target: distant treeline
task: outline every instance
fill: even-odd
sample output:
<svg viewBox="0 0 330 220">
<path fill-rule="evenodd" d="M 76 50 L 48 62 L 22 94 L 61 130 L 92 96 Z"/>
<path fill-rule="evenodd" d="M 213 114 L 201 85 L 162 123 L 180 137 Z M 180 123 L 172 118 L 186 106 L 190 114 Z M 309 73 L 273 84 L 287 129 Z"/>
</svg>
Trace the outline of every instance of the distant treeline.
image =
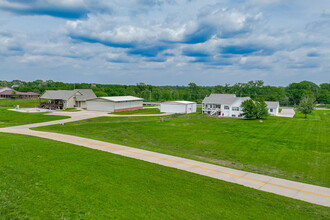
<svg viewBox="0 0 330 220">
<path fill-rule="evenodd" d="M 246 83 L 237 83 L 233 85 L 228 84 L 213 86 L 199 86 L 194 83 L 190 83 L 186 86 L 158 86 L 148 85 L 144 83 L 139 83 L 135 85 L 113 85 L 101 84 L 79 83 L 71 83 L 55 82 L 51 80 L 38 80 L 31 82 L 26 82 L 18 80 L 11 81 L 0 81 L 0 86 L 11 87 L 18 91 L 25 92 L 31 91 L 32 92 L 42 93 L 46 90 L 61 90 L 84 89 L 92 89 L 97 96 L 121 96 L 130 95 L 144 98 L 145 101 L 153 102 L 177 100 L 182 100 L 195 101 L 199 103 L 204 99 L 204 97 L 212 93 L 236 94 L 239 97 L 248 96 L 252 98 L 263 97 L 267 101 L 278 101 L 285 106 L 292 106 L 298 104 L 304 95 L 313 96 L 317 103 L 328 104 L 330 103 L 330 83 L 323 83 L 319 85 L 308 81 L 304 81 L 297 83 L 292 83 L 286 87 L 278 87 L 266 85 L 265 86 L 263 80 L 250 81 Z"/>
</svg>

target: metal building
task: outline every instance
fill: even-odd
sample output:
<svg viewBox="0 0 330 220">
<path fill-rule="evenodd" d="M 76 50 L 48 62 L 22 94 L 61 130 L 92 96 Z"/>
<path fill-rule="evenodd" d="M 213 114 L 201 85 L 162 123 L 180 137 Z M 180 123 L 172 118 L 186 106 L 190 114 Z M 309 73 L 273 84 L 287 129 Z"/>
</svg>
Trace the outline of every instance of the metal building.
<svg viewBox="0 0 330 220">
<path fill-rule="evenodd" d="M 87 110 L 99 111 L 114 112 L 127 111 L 141 109 L 143 108 L 143 99 L 141 98 L 130 96 L 114 96 L 110 97 L 100 97 L 88 100 L 86 103 L 87 106 Z"/>
<path fill-rule="evenodd" d="M 177 113 L 184 113 L 182 114 L 196 112 L 197 108 L 197 104 L 196 102 L 184 101 L 171 101 L 169 102 L 162 102 L 160 105 L 160 112 Z"/>
</svg>

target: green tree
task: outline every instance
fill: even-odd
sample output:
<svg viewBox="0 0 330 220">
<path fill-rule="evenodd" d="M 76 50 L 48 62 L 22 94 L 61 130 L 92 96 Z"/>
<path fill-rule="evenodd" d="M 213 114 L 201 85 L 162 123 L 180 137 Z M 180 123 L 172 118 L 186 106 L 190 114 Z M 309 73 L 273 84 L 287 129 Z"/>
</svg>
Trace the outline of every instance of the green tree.
<svg viewBox="0 0 330 220">
<path fill-rule="evenodd" d="M 268 115 L 269 117 L 267 105 L 264 100 L 263 98 L 258 98 L 254 101 L 256 108 L 256 113 L 255 111 L 256 119 L 266 118 Z"/>
<path fill-rule="evenodd" d="M 328 91 L 329 90 L 324 89 L 320 90 L 320 91 L 317 98 L 318 103 L 329 104 L 330 102 L 330 92 Z"/>
<path fill-rule="evenodd" d="M 313 96 L 306 96 L 308 95 L 304 96 L 303 97 L 301 100 L 297 109 L 298 109 L 298 111 L 305 115 L 305 118 L 307 118 L 307 115 L 312 113 L 312 112 L 314 109 L 314 104 L 315 100 Z"/>
<path fill-rule="evenodd" d="M 95 95 L 98 97 L 105 97 L 109 95 L 105 92 L 103 91 L 94 91 Z"/>
<path fill-rule="evenodd" d="M 192 101 L 197 101 L 197 100 L 199 97 L 199 92 L 200 88 L 196 85 L 198 84 L 192 83 L 190 83 L 188 84 L 189 88 L 190 96 L 189 100 Z"/>
<path fill-rule="evenodd" d="M 261 119 L 265 118 L 269 115 L 268 112 L 267 105 L 263 99 L 251 100 L 253 99 L 248 99 L 248 100 L 243 101 L 241 105 L 243 113 L 242 114 L 245 118 L 250 119 Z"/>
<path fill-rule="evenodd" d="M 330 93 L 330 83 L 322 83 L 321 85 L 320 83 L 320 88 L 323 89 L 328 90 Z"/>
<path fill-rule="evenodd" d="M 256 106 L 253 100 L 252 99 L 248 99 L 248 100 L 243 101 L 241 105 L 243 113 L 242 112 L 242 116 L 243 116 L 248 119 L 253 119 L 255 118 Z"/>
<path fill-rule="evenodd" d="M 319 86 L 312 82 L 306 81 L 301 81 L 303 82 L 295 83 L 291 83 L 286 89 L 286 93 L 289 98 L 290 104 L 295 105 L 297 105 L 306 94 L 307 93 L 313 93 L 314 96 L 317 97 L 319 92 L 320 88 Z"/>
</svg>

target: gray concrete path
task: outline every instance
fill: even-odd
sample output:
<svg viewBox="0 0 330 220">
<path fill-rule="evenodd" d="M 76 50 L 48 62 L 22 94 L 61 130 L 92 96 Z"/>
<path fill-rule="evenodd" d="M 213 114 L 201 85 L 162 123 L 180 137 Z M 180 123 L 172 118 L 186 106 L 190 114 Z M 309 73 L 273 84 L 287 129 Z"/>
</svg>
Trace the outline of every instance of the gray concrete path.
<svg viewBox="0 0 330 220">
<path fill-rule="evenodd" d="M 89 115 L 80 114 L 80 117 L 77 116 L 69 119 L 12 127 L 0 128 L 0 132 L 12 133 L 35 136 L 72 144 L 99 150 L 141 160 L 198 174 L 237 184 L 263 191 L 269 192 L 280 195 L 312 203 L 330 207 L 330 188 L 322 187 L 314 185 L 297 182 L 254 173 L 237 170 L 221 166 L 173 156 L 154 152 L 125 146 L 69 135 L 48 132 L 34 131 L 28 128 L 46 125 L 62 123 L 94 117 L 102 116 L 101 113 L 94 115 L 90 113 Z"/>
<path fill-rule="evenodd" d="M 91 118 L 100 117 L 135 117 L 156 116 L 168 116 L 173 114 L 173 113 L 153 114 L 133 115 L 113 115 L 106 113 L 108 112 L 93 111 L 89 111 L 82 110 L 82 111 L 75 112 L 71 112 L 59 111 L 46 114 L 49 115 L 67 116 L 71 118 L 66 119 L 51 121 L 38 123 L 23 125 L 12 127 L 10 128 L 21 129 L 28 129 L 34 127 L 38 127 L 57 124 L 62 124 Z"/>
<path fill-rule="evenodd" d="M 278 115 L 278 117 L 288 117 L 293 118 L 295 114 L 295 112 L 293 108 L 292 109 L 290 108 L 283 108 L 282 110 Z"/>
</svg>

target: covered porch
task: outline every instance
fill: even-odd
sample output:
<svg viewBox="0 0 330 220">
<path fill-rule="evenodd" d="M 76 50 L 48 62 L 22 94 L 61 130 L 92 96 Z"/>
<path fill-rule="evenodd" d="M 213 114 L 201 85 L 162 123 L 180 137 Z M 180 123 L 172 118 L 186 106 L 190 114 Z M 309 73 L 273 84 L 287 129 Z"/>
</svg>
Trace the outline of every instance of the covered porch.
<svg viewBox="0 0 330 220">
<path fill-rule="evenodd" d="M 64 108 L 65 101 L 63 100 L 57 99 L 55 100 L 50 100 L 43 102 L 40 103 L 40 108 L 43 108 L 53 110 L 63 110 Z"/>
</svg>

